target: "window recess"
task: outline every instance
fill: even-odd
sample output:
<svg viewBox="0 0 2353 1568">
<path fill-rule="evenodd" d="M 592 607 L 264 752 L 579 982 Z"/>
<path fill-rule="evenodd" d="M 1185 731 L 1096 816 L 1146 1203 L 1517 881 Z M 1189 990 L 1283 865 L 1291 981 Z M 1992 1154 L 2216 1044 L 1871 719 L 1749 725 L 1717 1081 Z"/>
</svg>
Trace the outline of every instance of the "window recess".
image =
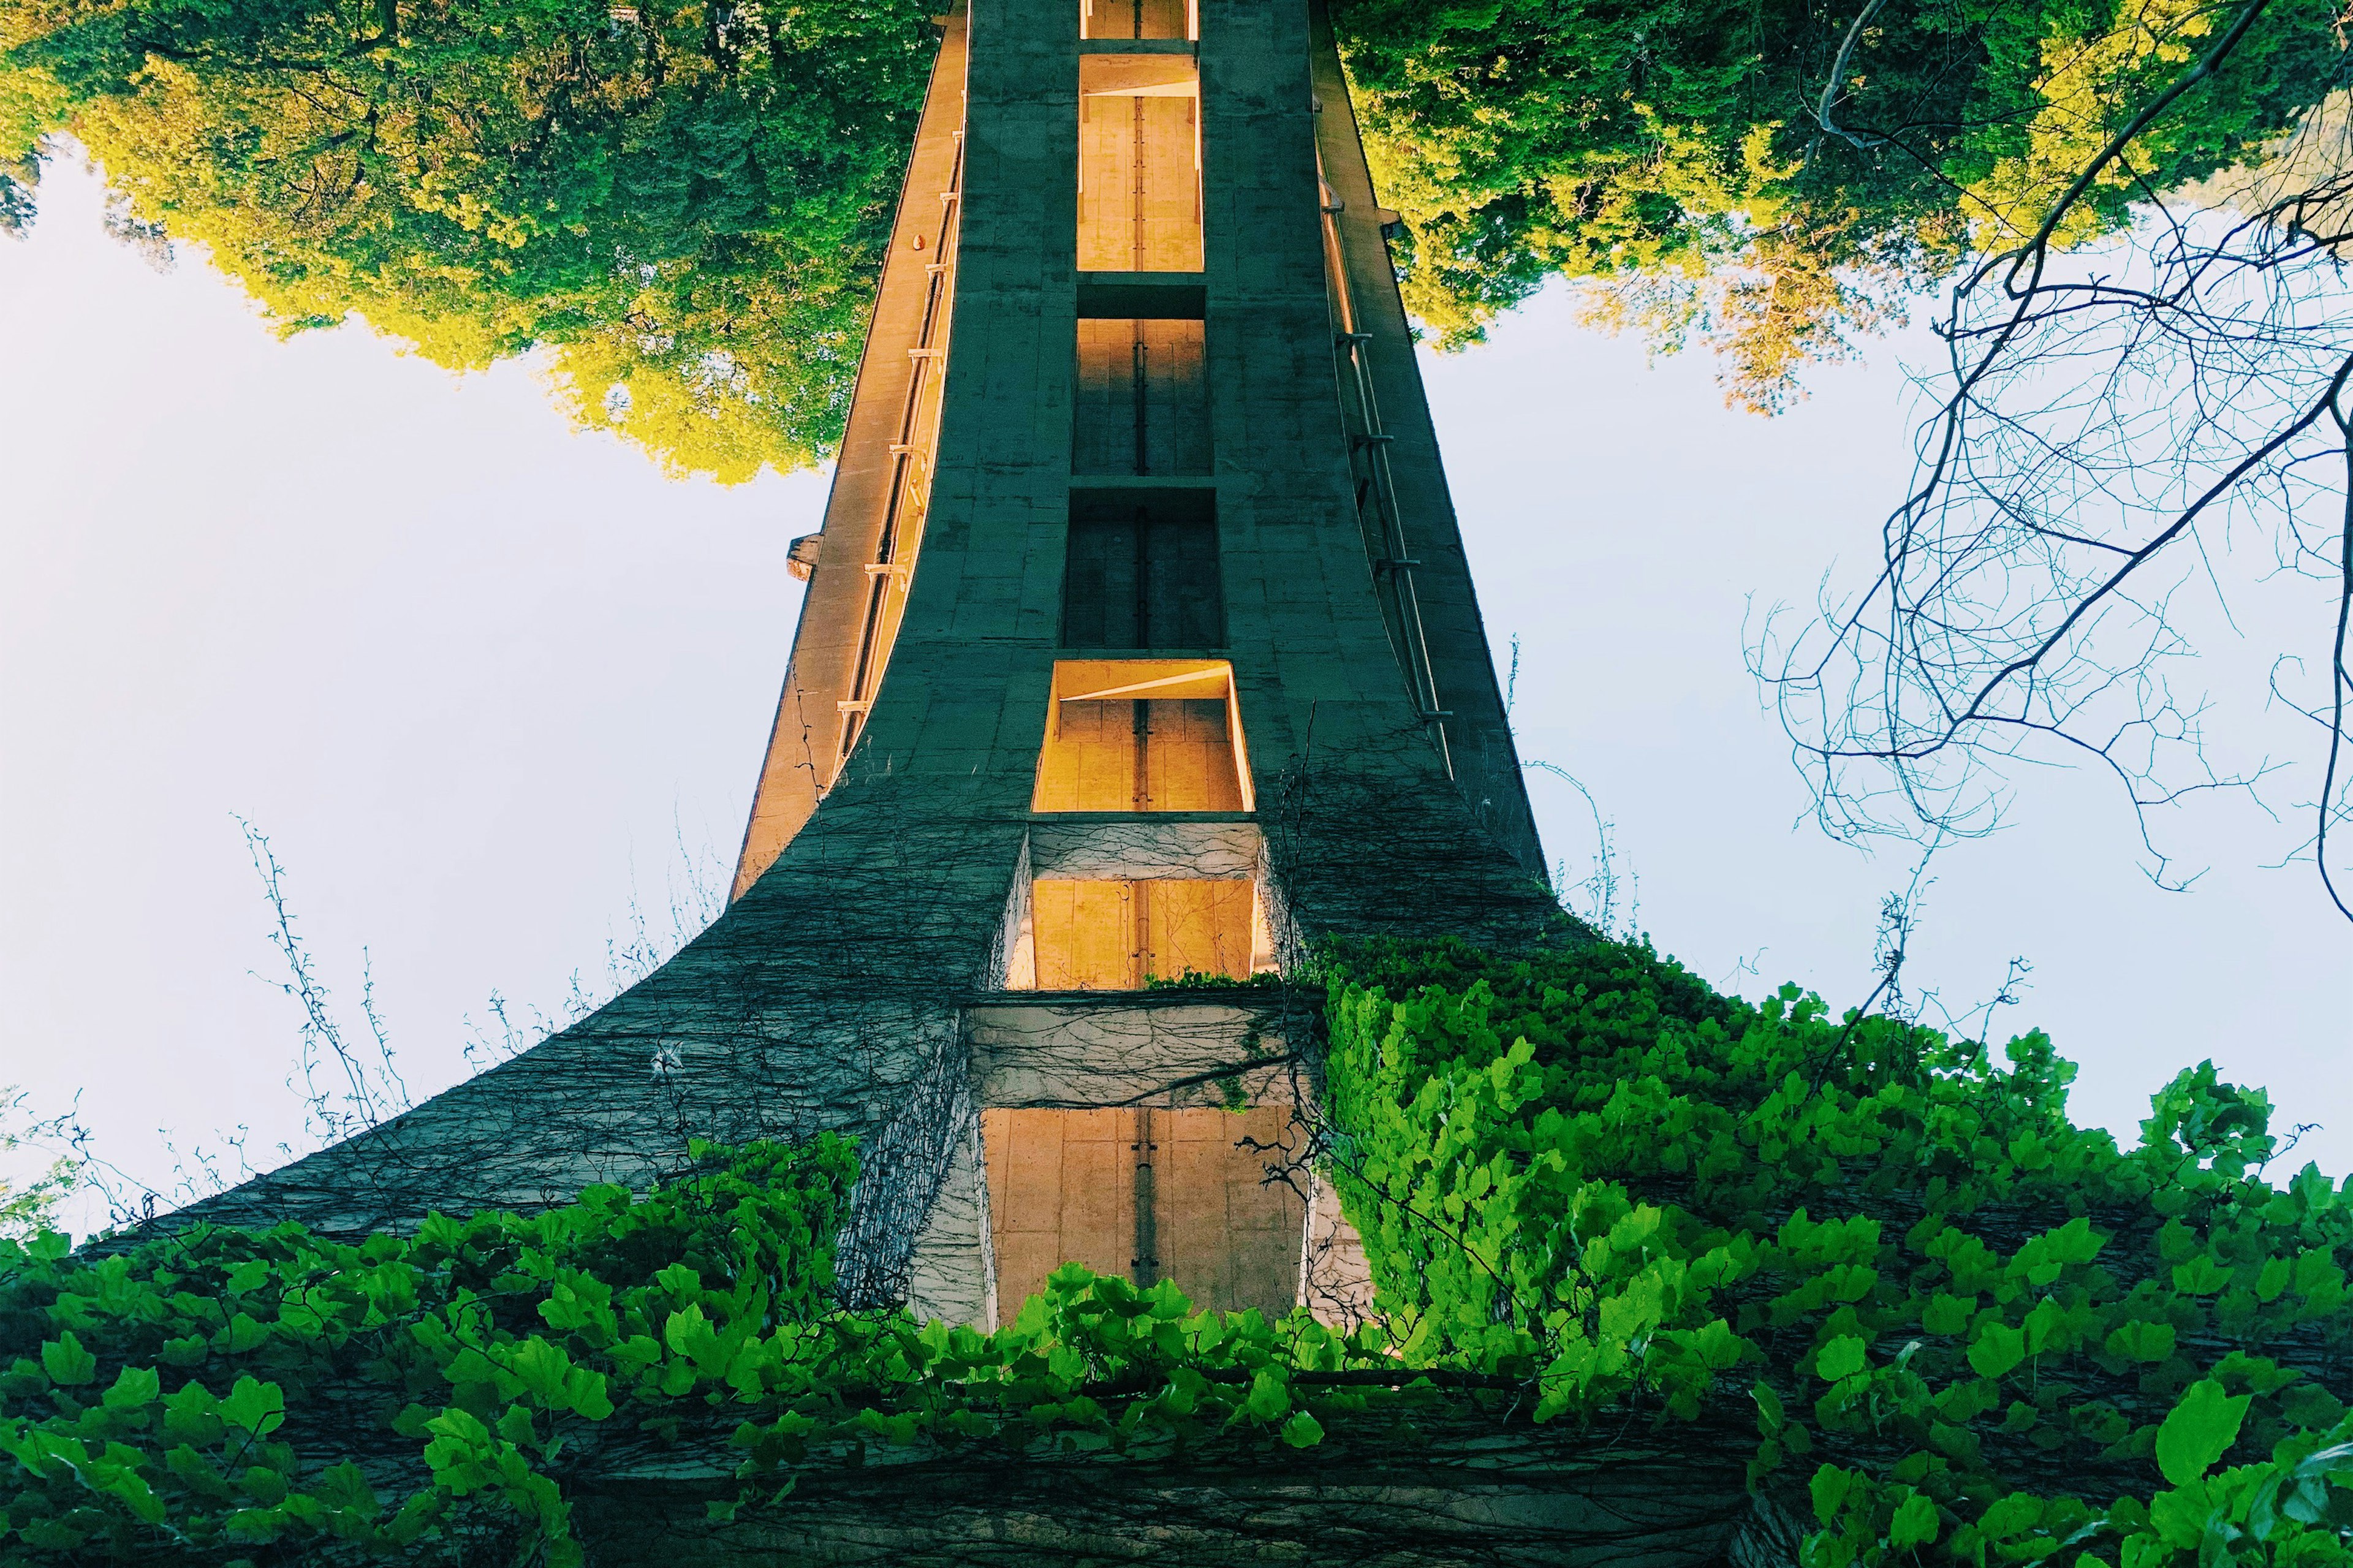
<svg viewBox="0 0 2353 1568">
<path fill-rule="evenodd" d="M 1209 418 L 1204 361 L 1204 324 L 1199 320 L 1082 319 L 1077 322 L 1076 385 L 1072 471 L 1079 476 L 1207 475 L 1210 470 Z"/>
<path fill-rule="evenodd" d="M 1061 642 L 1065 647 L 1112 650 L 1211 649 L 1225 642 L 1218 531 L 1204 494 L 1196 508 L 1177 509 L 1115 498 L 1075 504 L 1066 544 Z"/>
<path fill-rule="evenodd" d="M 1080 0 L 1081 34 L 1082 39 L 1197 39 L 1198 36 L 1198 0 Z"/>
<path fill-rule="evenodd" d="M 1046 731 L 1031 805 L 1038 812 L 1249 812 L 1256 809 L 1230 664 L 1224 660 L 1176 659 L 1098 660 L 1057 660 Z"/>
<path fill-rule="evenodd" d="M 1083 272 L 1116 271 L 1198 273 L 1203 267 L 1198 68 L 1191 55 L 1161 52 L 1142 54 L 1083 53 L 1080 59 L 1078 205 L 1078 268 Z"/>
</svg>

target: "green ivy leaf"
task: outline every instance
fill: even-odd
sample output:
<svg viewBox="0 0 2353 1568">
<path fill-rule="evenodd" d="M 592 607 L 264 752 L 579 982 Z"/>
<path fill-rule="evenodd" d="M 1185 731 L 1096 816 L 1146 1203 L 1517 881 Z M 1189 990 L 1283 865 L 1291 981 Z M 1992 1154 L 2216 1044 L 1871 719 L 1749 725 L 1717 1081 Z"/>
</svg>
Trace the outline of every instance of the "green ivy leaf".
<svg viewBox="0 0 2353 1568">
<path fill-rule="evenodd" d="M 96 1489 L 121 1499 L 136 1517 L 149 1525 L 161 1525 L 168 1515 L 165 1502 L 154 1493 L 147 1481 L 134 1470 L 121 1467 L 102 1479 L 92 1477 Z"/>
<path fill-rule="evenodd" d="M 158 1352 L 158 1359 L 164 1363 L 184 1368 L 200 1365 L 208 1355 L 208 1342 L 201 1334 L 166 1339 Z"/>
<path fill-rule="evenodd" d="M 1890 1546 L 1900 1552 L 1934 1542 L 1939 1531 L 1939 1516 L 1934 1502 L 1926 1494 L 1915 1491 L 1897 1508 L 1888 1528 L 1887 1540 Z"/>
<path fill-rule="evenodd" d="M 212 1338 L 213 1348 L 231 1354 L 244 1354 L 259 1348 L 269 1338 L 269 1328 L 247 1313 L 240 1311 L 232 1316 L 223 1329 Z"/>
<path fill-rule="evenodd" d="M 1921 1315 L 1922 1328 L 1929 1333 L 1957 1335 L 1966 1331 L 1975 1307 L 1974 1300 L 1964 1300 L 1943 1292 L 1934 1296 Z"/>
<path fill-rule="evenodd" d="M 1989 1321 L 1979 1330 L 1968 1352 L 1968 1363 L 1982 1377 L 1998 1378 L 2016 1367 L 2024 1358 L 2026 1347 L 2024 1330 Z"/>
<path fill-rule="evenodd" d="M 42 1366 L 53 1382 L 61 1385 L 79 1385 L 95 1381 L 98 1363 L 96 1356 L 85 1349 L 71 1329 L 60 1332 L 58 1340 L 43 1343 L 40 1352 Z"/>
<path fill-rule="evenodd" d="M 1314 1446 L 1321 1441 L 1325 1430 L 1312 1414 L 1303 1410 L 1293 1415 L 1281 1429 L 1281 1437 L 1290 1447 L 1302 1448 Z"/>
<path fill-rule="evenodd" d="M 1292 1407 L 1292 1396 L 1287 1379 L 1282 1373 L 1271 1366 L 1259 1369 L 1253 1379 L 1250 1392 L 1243 1406 L 1245 1412 L 1261 1421 L 1272 1421 Z"/>
<path fill-rule="evenodd" d="M 271 1508 L 285 1500 L 290 1489 L 285 1478 L 273 1469 L 264 1466 L 254 1466 L 248 1468 L 238 1482 L 239 1489 L 261 1507 Z"/>
<path fill-rule="evenodd" d="M 1847 1335 L 1833 1339 L 1822 1347 L 1817 1357 L 1817 1373 L 1825 1381 L 1833 1383 L 1862 1372 L 1867 1363 L 1865 1342 L 1861 1337 Z"/>
<path fill-rule="evenodd" d="M 258 1436 L 265 1435 L 283 1423 L 285 1405 L 281 1388 L 276 1383 L 260 1383 L 249 1375 L 239 1378 L 228 1396 L 219 1402 L 218 1412 L 221 1418 L 235 1427 Z"/>
<path fill-rule="evenodd" d="M 216 1502 L 229 1501 L 235 1494 L 225 1478 L 211 1460 L 193 1447 L 183 1443 L 168 1451 L 164 1459 L 166 1469 L 193 1492 Z"/>
<path fill-rule="evenodd" d="M 1818 1468 L 1810 1483 L 1810 1497 L 1818 1521 L 1827 1528 L 1834 1525 L 1854 1484 L 1861 1479 L 1857 1474 L 1834 1464 L 1824 1464 Z"/>
<path fill-rule="evenodd" d="M 175 1442 L 206 1445 L 216 1440 L 223 1428 L 217 1415 L 217 1400 L 202 1384 L 191 1381 L 163 1400 L 165 1436 Z"/>
<path fill-rule="evenodd" d="M 2105 1336 L 2105 1347 L 2109 1353 L 2141 1362 L 2163 1362 L 2173 1354 L 2176 1343 L 2176 1331 L 2173 1325 L 2136 1321 L 2124 1324 Z"/>
<path fill-rule="evenodd" d="M 161 1394 L 159 1373 L 152 1368 L 134 1368 L 126 1366 L 121 1371 L 115 1383 L 102 1396 L 102 1403 L 108 1409 L 121 1410 L 138 1409 L 156 1401 Z"/>
<path fill-rule="evenodd" d="M 2175 1267 L 2171 1274 L 2175 1289 L 2188 1295 L 2210 1295 L 2221 1291 L 2230 1281 L 2232 1272 L 2211 1256 L 2202 1254 Z"/>
<path fill-rule="evenodd" d="M 2209 1377 L 2190 1385 L 2158 1428 L 2154 1449 L 2161 1474 L 2175 1487 L 2187 1487 L 2203 1476 L 2237 1438 L 2251 1396 L 2228 1394 L 2220 1383 Z"/>
</svg>

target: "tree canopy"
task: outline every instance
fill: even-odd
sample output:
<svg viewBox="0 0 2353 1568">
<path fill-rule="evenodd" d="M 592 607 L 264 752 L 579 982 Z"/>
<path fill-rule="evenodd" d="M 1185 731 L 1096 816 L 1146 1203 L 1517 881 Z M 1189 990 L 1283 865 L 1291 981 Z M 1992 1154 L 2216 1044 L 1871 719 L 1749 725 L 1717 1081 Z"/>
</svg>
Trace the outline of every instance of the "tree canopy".
<svg viewBox="0 0 2353 1568">
<path fill-rule="evenodd" d="M 1840 355 L 1850 331 L 1874 328 L 1971 254 L 2008 249 L 2029 237 L 2082 168 L 2243 7 L 2190 0 L 1873 0 L 1825 9 L 1795 0 L 1481 0 L 1435 6 L 1398 0 L 1335 0 L 1338 24 L 1379 186 L 1411 234 L 1409 305 L 1449 343 L 1463 343 L 1553 274 L 1604 281 L 1603 311 L 1672 347 L 1694 334 L 1721 349 L 1734 400 L 1772 408 L 1803 361 Z M 2316 0 L 2271 0 L 2221 69 L 2147 130 L 2070 215 L 2067 243 L 2116 232 L 2133 204 L 2241 161 L 2285 132 L 2346 79 L 2347 57 L 2335 9 Z"/>
<path fill-rule="evenodd" d="M 536 348 L 575 417 L 638 440 L 672 469 L 736 480 L 824 457 L 840 434 L 888 215 L 932 51 L 924 10 L 899 0 L 807 0 L 790 6 L 376 0 L 11 0 L 0 8 L 0 228 L 30 224 L 43 137 L 69 133 L 107 170 L 126 235 L 199 243 L 290 332 L 358 317 L 461 370 Z M 1405 216 L 1409 303 L 1443 343 L 1461 344 L 1555 273 L 1603 282 L 1602 310 L 1671 347 L 1695 337 L 1723 350 L 1735 400 L 1776 407 L 1804 362 L 1834 356 L 1968 254 L 2030 230 L 2071 175 L 2232 14 L 2202 0 L 1863 0 L 1853 16 L 1787 0 L 1487 0 L 1447 5 L 1339 0 L 1335 16 L 1384 196 Z M 2253 33 L 2200 93 L 2147 132 L 2071 219 L 2070 241 L 2114 231 L 2136 196 L 2211 174 L 2281 133 L 2344 78 L 2345 51 L 2323 0 L 2269 0 Z"/>
<path fill-rule="evenodd" d="M 727 4 L 628 7 L 573 0 L 322 4 L 316 0 L 12 0 L 0 15 L 0 223 L 30 223 L 41 138 L 62 131 L 79 141 L 128 202 L 128 220 L 200 245 L 290 332 L 360 316 L 442 365 L 467 370 L 536 348 L 576 417 L 638 440 L 671 468 L 734 480 L 816 460 L 839 438 L 860 345 L 865 305 L 933 47 L 923 7 L 885 0 L 815 0 L 771 9 Z"/>
</svg>

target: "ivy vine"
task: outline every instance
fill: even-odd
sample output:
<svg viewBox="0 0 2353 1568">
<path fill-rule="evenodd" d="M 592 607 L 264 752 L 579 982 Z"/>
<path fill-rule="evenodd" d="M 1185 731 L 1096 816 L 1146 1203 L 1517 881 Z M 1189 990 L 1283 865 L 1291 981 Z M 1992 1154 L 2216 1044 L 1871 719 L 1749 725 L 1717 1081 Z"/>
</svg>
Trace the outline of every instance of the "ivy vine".
<svg viewBox="0 0 2353 1568">
<path fill-rule="evenodd" d="M 1210 1442 L 1312 1446 L 1329 1419 L 1414 1397 L 1392 1362 L 1307 1320 L 1195 1313 L 1171 1284 L 1147 1289 L 1067 1267 L 998 1333 L 831 1307 L 832 1250 L 857 1166 L 849 1142 L 825 1135 L 800 1146 L 694 1147 L 695 1168 L 644 1197 L 603 1185 L 549 1213 L 429 1218 L 416 1235 L 340 1244 L 292 1224 L 260 1233 L 203 1226 L 109 1257 L 73 1257 L 62 1235 L 0 1247 L 0 1354 L 24 1347 L 0 1379 L 0 1502 L 6 1509 L 0 1554 L 12 1562 L 326 1563 L 376 1560 L 578 1563 L 565 1484 L 647 1448 L 726 1456 L 739 1486 L 714 1518 L 780 1494 L 801 1467 L 857 1462 L 876 1448 L 997 1449 L 1143 1460 Z M 1347 1370 L 1379 1369 L 1371 1386 Z"/>
<path fill-rule="evenodd" d="M 1792 986 L 1756 1005 L 1721 996 L 1646 944 L 1590 942 L 1506 963 L 1456 945 L 1354 945 L 1335 953 L 1329 995 L 1333 1163 L 1347 1209 L 1365 1235 L 1384 1314 L 1406 1358 L 1525 1375 L 1540 1390 L 1539 1418 L 1588 1420 L 1631 1406 L 1667 1423 L 1752 1426 L 1751 1486 L 1810 1516 L 1806 1568 L 1907 1560 L 2025 1563 L 2062 1554 L 2083 1568 L 2346 1562 L 2353 1511 L 2346 1255 L 2353 1244 L 2353 1204 L 2311 1165 L 2276 1189 L 2261 1177 L 2276 1151 L 2264 1095 L 2221 1082 L 2210 1062 L 2183 1072 L 2158 1094 L 2135 1149 L 2067 1121 L 2064 1092 L 2075 1071 L 2039 1032 L 2011 1041 L 2000 1066 L 1985 1047 L 1892 1017 L 1832 1015 Z"/>
</svg>

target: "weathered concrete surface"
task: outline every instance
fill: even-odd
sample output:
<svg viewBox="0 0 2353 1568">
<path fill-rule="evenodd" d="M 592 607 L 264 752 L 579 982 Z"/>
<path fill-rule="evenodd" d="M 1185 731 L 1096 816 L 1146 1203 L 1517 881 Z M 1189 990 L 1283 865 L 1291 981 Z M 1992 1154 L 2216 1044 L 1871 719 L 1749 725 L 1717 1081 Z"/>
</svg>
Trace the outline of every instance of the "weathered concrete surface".
<svg viewBox="0 0 2353 1568">
<path fill-rule="evenodd" d="M 1107 999 L 1094 993 L 1013 993 L 974 1005 L 967 1012 L 967 1038 L 976 1091 L 987 1106 L 1050 1108 L 1218 1105 L 1238 1096 L 1256 1104 L 1288 1099 L 1289 1078 L 1301 1072 L 1321 1007 L 1321 995 L 1245 991 L 1225 994 L 1187 989 Z"/>
<path fill-rule="evenodd" d="M 575 1521 L 593 1565 L 659 1560 L 677 1568 L 888 1564 L 923 1568 L 1139 1564 L 1239 1568 L 1290 1563 L 1325 1568 L 1765 1568 L 1794 1562 L 1795 1536 L 1779 1512 L 1747 1497 L 1740 1462 L 1710 1442 L 1671 1451 L 1638 1434 L 1577 1432 L 1465 1407 L 1428 1412 L 1403 1434 L 1388 1428 L 1354 1442 L 1335 1428 L 1317 1448 L 1136 1464 L 994 1455 L 894 1460 L 883 1454 L 860 1469 L 804 1469 L 791 1497 L 723 1527 L 706 1523 L 702 1503 L 719 1486 L 678 1476 L 575 1504 Z"/>
</svg>

